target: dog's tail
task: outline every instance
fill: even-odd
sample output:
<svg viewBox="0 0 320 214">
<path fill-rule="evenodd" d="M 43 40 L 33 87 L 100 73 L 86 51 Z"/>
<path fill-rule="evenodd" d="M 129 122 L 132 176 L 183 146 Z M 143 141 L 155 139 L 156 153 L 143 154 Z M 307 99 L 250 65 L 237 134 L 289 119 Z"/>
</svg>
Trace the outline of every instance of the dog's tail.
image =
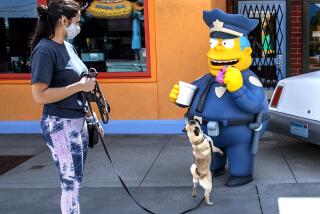
<svg viewBox="0 0 320 214">
<path fill-rule="evenodd" d="M 193 176 L 194 177 L 197 179 L 201 179 L 201 178 L 197 171 L 197 166 L 194 164 L 193 163 L 190 169 L 191 173 Z"/>
</svg>

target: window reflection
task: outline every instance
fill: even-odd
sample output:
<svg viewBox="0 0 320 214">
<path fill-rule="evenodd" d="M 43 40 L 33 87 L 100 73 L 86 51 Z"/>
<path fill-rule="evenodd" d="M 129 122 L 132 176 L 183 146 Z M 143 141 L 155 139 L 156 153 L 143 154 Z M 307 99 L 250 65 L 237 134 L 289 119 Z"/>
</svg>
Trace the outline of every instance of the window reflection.
<svg viewBox="0 0 320 214">
<path fill-rule="evenodd" d="M 309 35 L 309 69 L 312 70 L 320 69 L 320 4 L 317 4 L 313 3 L 309 5 L 309 23 L 310 28 Z"/>
<path fill-rule="evenodd" d="M 147 70 L 146 61 L 145 33 L 144 26 L 144 4 L 143 0 L 129 1 L 117 0 L 119 1 L 93 1 L 91 5 L 81 17 L 81 34 L 72 42 L 75 44 L 82 59 L 88 67 L 94 67 L 100 72 L 143 72 Z"/>
<path fill-rule="evenodd" d="M 250 18 L 260 19 L 259 20 L 259 24 L 254 30 L 250 32 L 248 37 L 249 37 L 252 46 L 253 52 L 253 54 L 255 58 L 262 58 L 275 57 L 276 43 L 276 16 L 274 12 L 268 11 L 258 11 L 251 14 Z"/>
<path fill-rule="evenodd" d="M 72 42 L 75 46 L 79 55 L 88 67 L 94 67 L 101 72 L 137 72 L 142 73 L 147 71 L 146 58 L 144 9 L 144 0 L 132 0 L 128 1 L 124 0 L 90 0 L 91 6 L 85 11 L 83 11 L 81 19 L 81 33 Z M 30 51 L 28 44 L 37 22 L 36 5 L 36 0 L 0 0 L 0 73 L 30 73 Z"/>
<path fill-rule="evenodd" d="M 1 0 L 0 7 L 0 73 L 30 73 L 30 49 L 28 45 L 31 35 L 32 35 L 37 22 L 36 7 L 36 1 L 32 0 Z"/>
<path fill-rule="evenodd" d="M 268 13 L 265 15 L 267 16 L 262 18 L 262 28 L 261 35 L 263 51 L 263 57 L 270 56 L 274 57 L 275 53 L 275 49 L 276 25 L 276 21 L 275 14 L 273 13 Z"/>
</svg>

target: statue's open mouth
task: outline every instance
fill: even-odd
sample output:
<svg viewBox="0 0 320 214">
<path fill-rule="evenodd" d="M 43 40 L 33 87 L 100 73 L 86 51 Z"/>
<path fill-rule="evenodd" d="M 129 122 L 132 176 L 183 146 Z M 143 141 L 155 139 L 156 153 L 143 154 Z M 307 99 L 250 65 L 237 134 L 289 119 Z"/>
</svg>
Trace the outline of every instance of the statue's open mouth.
<svg viewBox="0 0 320 214">
<path fill-rule="evenodd" d="M 210 60 L 211 64 L 211 65 L 216 66 L 222 66 L 229 65 L 233 65 L 237 63 L 238 63 L 239 60 L 235 59 L 231 60 Z"/>
</svg>

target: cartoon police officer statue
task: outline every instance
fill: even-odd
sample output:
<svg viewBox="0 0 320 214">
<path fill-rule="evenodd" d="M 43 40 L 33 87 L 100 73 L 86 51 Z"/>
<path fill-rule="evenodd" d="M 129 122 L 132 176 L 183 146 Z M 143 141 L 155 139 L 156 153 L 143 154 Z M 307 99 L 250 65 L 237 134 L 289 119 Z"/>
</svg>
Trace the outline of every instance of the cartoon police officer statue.
<svg viewBox="0 0 320 214">
<path fill-rule="evenodd" d="M 186 115 L 190 119 L 197 119 L 201 124 L 203 131 L 212 138 L 215 145 L 224 151 L 224 156 L 217 153 L 213 154 L 211 169 L 215 177 L 224 174 L 227 160 L 228 162 L 229 178 L 226 185 L 230 187 L 243 185 L 253 181 L 254 155 L 252 148 L 255 138 L 257 142 L 266 129 L 268 122 L 268 105 L 263 86 L 257 77 L 249 68 L 252 62 L 251 54 L 252 50 L 249 42 L 247 38 L 249 32 L 251 31 L 258 25 L 259 21 L 254 19 L 250 19 L 240 14 L 227 14 L 218 9 L 203 12 L 203 19 L 210 29 L 210 49 L 207 54 L 210 73 L 207 74 L 194 81 L 192 84 L 197 86 L 197 90 L 193 97 L 191 104 Z M 172 89 L 169 96 L 170 101 L 175 103 L 179 94 L 179 85 L 175 84 Z M 257 115 L 260 115 L 261 126 L 257 129 L 248 126 L 257 120 Z"/>
</svg>

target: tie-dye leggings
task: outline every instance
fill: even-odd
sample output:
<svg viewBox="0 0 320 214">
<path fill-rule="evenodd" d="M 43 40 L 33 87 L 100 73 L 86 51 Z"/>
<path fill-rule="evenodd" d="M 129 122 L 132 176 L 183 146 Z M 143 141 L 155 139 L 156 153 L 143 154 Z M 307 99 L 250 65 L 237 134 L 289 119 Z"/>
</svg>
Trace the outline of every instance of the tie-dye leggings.
<svg viewBox="0 0 320 214">
<path fill-rule="evenodd" d="M 80 213 L 79 196 L 79 190 L 83 175 L 88 146 L 88 135 L 87 126 L 84 118 L 61 118 L 50 115 L 44 115 L 41 121 L 41 125 L 43 132 L 44 140 L 51 151 L 53 159 L 58 169 L 61 185 L 62 193 L 60 202 L 62 214 L 76 214 Z"/>
</svg>

